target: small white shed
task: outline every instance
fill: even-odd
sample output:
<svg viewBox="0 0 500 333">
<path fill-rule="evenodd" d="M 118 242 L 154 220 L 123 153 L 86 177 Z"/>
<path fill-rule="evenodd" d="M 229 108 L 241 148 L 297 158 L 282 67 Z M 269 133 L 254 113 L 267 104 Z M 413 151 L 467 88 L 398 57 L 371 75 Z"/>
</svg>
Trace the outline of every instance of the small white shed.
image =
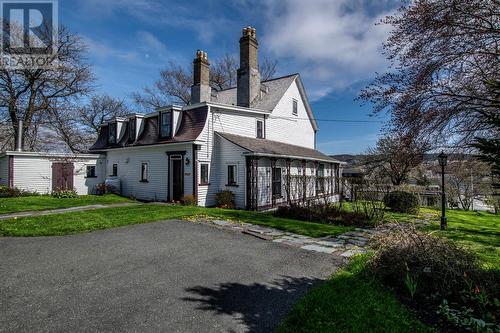
<svg viewBox="0 0 500 333">
<path fill-rule="evenodd" d="M 95 193 L 95 189 L 96 185 L 104 182 L 106 177 L 105 172 L 105 159 L 103 155 L 95 154 L 60 154 L 37 152 L 29 152 L 7 151 L 0 154 L 0 185 L 18 188 L 24 190 L 35 191 L 41 194 L 49 193 L 57 189 L 74 189 L 81 195 Z"/>
</svg>

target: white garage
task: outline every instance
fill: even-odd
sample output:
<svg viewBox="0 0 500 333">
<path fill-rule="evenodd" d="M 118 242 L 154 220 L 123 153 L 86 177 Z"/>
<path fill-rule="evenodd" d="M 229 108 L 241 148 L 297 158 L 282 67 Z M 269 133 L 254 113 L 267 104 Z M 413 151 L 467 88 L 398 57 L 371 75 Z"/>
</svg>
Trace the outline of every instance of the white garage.
<svg viewBox="0 0 500 333">
<path fill-rule="evenodd" d="M 105 159 L 102 155 L 94 154 L 56 154 L 36 152 L 27 152 L 7 151 L 0 154 L 0 185 L 18 188 L 24 190 L 35 191 L 41 194 L 49 193 L 57 189 L 61 190 L 74 189 L 81 195 L 95 193 L 95 189 L 96 185 L 104 182 L 106 177 L 105 172 Z"/>
</svg>

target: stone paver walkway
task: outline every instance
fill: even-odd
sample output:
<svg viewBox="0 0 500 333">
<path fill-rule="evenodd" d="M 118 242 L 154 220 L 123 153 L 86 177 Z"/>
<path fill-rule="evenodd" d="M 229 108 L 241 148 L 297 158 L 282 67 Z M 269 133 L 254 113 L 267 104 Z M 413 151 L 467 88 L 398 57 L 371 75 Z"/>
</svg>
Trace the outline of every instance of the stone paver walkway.
<svg viewBox="0 0 500 333">
<path fill-rule="evenodd" d="M 221 220 L 214 220 L 202 217 L 197 217 L 190 220 L 199 223 L 206 223 L 221 228 L 252 235 L 265 240 L 280 243 L 310 251 L 319 252 L 339 256 L 347 259 L 353 255 L 366 252 L 368 243 L 370 238 L 379 233 L 384 231 L 384 228 L 370 229 L 356 228 L 355 230 L 336 236 L 331 236 L 319 238 L 315 238 L 283 231 L 277 229 L 250 224 Z"/>
<path fill-rule="evenodd" d="M 104 208 L 123 207 L 128 206 L 137 205 L 137 203 L 119 203 L 115 204 L 101 204 L 81 206 L 59 209 L 48 210 L 38 211 L 30 211 L 14 213 L 0 215 L 0 220 L 24 217 L 37 216 L 43 216 L 48 215 L 65 213 L 69 212 L 82 211 Z"/>
<path fill-rule="evenodd" d="M 269 241 L 280 243 L 310 251 L 319 252 L 339 256 L 347 259 L 354 255 L 367 252 L 368 244 L 371 238 L 382 233 L 390 231 L 399 224 L 389 223 L 385 224 L 372 229 L 360 228 L 356 228 L 352 231 L 335 236 L 329 236 L 320 238 L 316 238 L 292 233 L 272 228 L 245 223 L 213 219 L 198 216 L 191 219 L 194 222 L 210 224 L 217 227 L 247 234 Z M 429 226 L 433 223 L 427 219 L 433 216 L 424 216 L 424 219 L 416 219 L 413 224 L 417 228 Z"/>
</svg>

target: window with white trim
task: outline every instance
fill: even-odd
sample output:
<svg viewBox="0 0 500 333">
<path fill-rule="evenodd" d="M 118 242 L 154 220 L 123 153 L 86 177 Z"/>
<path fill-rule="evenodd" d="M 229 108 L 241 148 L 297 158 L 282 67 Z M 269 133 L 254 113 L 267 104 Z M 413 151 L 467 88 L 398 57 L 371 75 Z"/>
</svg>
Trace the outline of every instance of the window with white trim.
<svg viewBox="0 0 500 333">
<path fill-rule="evenodd" d="M 272 193 L 273 197 L 281 197 L 282 195 L 282 169 L 280 168 L 276 167 L 272 168 Z"/>
<path fill-rule="evenodd" d="M 299 115 L 298 114 L 298 101 L 295 99 L 294 98 L 292 104 L 293 102 L 292 113 L 295 116 Z"/>
<path fill-rule="evenodd" d="M 141 165 L 141 182 L 148 182 L 149 172 L 149 163 L 147 162 L 142 162 Z"/>
<path fill-rule="evenodd" d="M 264 122 L 261 120 L 256 120 L 256 137 L 259 138 L 264 138 Z"/>
<path fill-rule="evenodd" d="M 96 176 L 96 166 L 94 165 L 87 165 L 86 168 L 86 178 L 95 178 Z"/>
<path fill-rule="evenodd" d="M 208 185 L 209 181 L 209 164 L 207 163 L 201 163 L 200 166 L 200 185 Z"/>
<path fill-rule="evenodd" d="M 110 123 L 109 125 L 109 129 L 108 142 L 112 144 L 116 143 L 117 128 L 117 124 L 116 122 L 114 123 Z"/>
<path fill-rule="evenodd" d="M 325 175 L 324 170 L 325 172 L 325 165 L 323 164 L 319 164 L 317 169 L 316 186 L 317 193 L 324 193 L 325 187 Z"/>
<path fill-rule="evenodd" d="M 128 123 L 129 129 L 129 140 L 131 141 L 135 141 L 136 135 L 136 118 L 130 118 L 129 121 L 129 125 Z"/>
<path fill-rule="evenodd" d="M 237 165 L 228 165 L 227 168 L 227 174 L 228 178 L 227 185 L 229 186 L 233 186 L 237 185 Z"/>
<path fill-rule="evenodd" d="M 167 111 L 165 112 L 161 112 L 160 115 L 160 134 L 159 132 L 160 137 L 164 138 L 168 138 L 172 136 L 172 113 L 171 111 Z"/>
</svg>

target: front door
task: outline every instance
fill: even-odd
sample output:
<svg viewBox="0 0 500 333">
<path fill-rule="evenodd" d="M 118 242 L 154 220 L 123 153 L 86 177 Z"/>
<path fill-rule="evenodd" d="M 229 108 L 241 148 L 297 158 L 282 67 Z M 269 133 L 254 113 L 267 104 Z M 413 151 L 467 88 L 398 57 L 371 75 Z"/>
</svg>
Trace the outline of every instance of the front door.
<svg viewBox="0 0 500 333">
<path fill-rule="evenodd" d="M 179 159 L 172 159 L 172 199 L 175 201 L 180 201 L 184 194 L 183 167 L 183 161 L 180 157 Z"/>
<path fill-rule="evenodd" d="M 69 163 L 65 162 L 54 162 L 52 165 L 52 191 L 69 190 L 73 190 L 74 182 L 74 164 L 70 162 Z"/>
</svg>

